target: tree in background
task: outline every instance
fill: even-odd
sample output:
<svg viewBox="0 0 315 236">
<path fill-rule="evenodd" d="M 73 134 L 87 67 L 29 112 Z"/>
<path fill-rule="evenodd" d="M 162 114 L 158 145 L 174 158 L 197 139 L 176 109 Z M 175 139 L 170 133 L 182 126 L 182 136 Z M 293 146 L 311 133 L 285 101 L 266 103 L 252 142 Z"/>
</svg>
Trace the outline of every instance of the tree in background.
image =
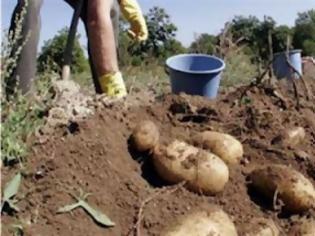
<svg viewBox="0 0 315 236">
<path fill-rule="evenodd" d="M 122 18 L 120 18 L 119 24 L 118 47 L 118 58 L 119 66 L 122 67 L 132 65 L 132 56 L 129 51 L 130 51 L 130 48 L 134 45 L 134 41 L 128 36 L 127 32 L 128 26 L 126 21 Z"/>
<path fill-rule="evenodd" d="M 155 7 L 150 9 L 148 14 L 146 16 L 146 20 L 148 25 L 149 37 L 143 46 L 144 51 L 149 52 L 152 56 L 159 57 L 161 56 L 163 51 L 164 51 L 165 43 L 171 40 L 174 40 L 176 35 L 177 27 L 170 21 L 170 17 L 163 8 Z"/>
<path fill-rule="evenodd" d="M 243 17 L 245 16 L 235 16 L 231 24 L 231 31 L 235 40 L 239 40 L 240 38 L 244 38 L 244 41 L 251 44 L 256 40 L 256 37 L 254 32 L 259 28 L 260 24 L 261 23 L 257 17 L 253 16 Z"/>
<path fill-rule="evenodd" d="M 186 48 L 183 46 L 181 42 L 175 39 L 171 39 L 165 42 L 160 55 L 160 59 L 164 60 L 163 61 L 167 58 L 174 55 L 184 53 L 186 52 Z"/>
<path fill-rule="evenodd" d="M 199 53 L 210 54 L 214 54 L 216 50 L 216 46 L 218 42 L 218 40 L 216 36 L 205 33 L 201 34 L 200 34 L 191 45 L 190 44 L 189 51 L 192 53 Z"/>
<path fill-rule="evenodd" d="M 294 29 L 289 27 L 285 25 L 281 25 L 279 26 L 274 28 L 272 37 L 273 43 L 273 51 L 276 52 L 281 52 L 286 51 L 287 45 L 287 36 L 293 37 L 294 31 Z"/>
<path fill-rule="evenodd" d="M 246 53 L 251 56 L 255 54 L 257 51 L 259 47 L 258 43 L 256 40 L 256 35 L 255 33 L 259 27 L 260 23 L 261 23 L 257 17 L 253 16 L 247 16 L 249 17 L 241 16 L 235 16 L 231 23 L 230 29 L 233 36 L 233 40 L 236 41 L 240 41 L 242 38 L 242 44 L 248 46 L 244 48 Z"/>
<path fill-rule="evenodd" d="M 273 37 L 274 30 L 276 26 L 276 22 L 273 18 L 268 16 L 264 16 L 264 19 L 258 26 L 254 31 L 255 38 L 257 46 L 256 50 L 257 50 L 259 56 L 263 61 L 267 61 L 268 60 L 270 55 L 269 47 L 269 42 L 268 40 L 269 34 Z M 273 46 L 275 46 L 274 44 L 273 42 Z"/>
<path fill-rule="evenodd" d="M 269 58 L 268 41 L 268 37 L 269 33 L 273 34 L 275 29 L 276 23 L 272 17 L 265 16 L 263 21 L 260 21 L 257 17 L 253 16 L 246 17 L 242 16 L 237 16 L 232 20 L 231 29 L 232 33 L 235 40 L 240 40 L 238 39 L 243 38 L 242 43 L 248 45 L 247 52 L 249 54 L 257 61 L 261 61 L 261 60 L 265 61 Z"/>
<path fill-rule="evenodd" d="M 145 16 L 148 28 L 149 33 L 149 37 L 146 41 L 139 44 L 133 42 L 127 37 L 126 30 L 126 24 L 123 20 L 120 25 L 119 48 L 119 53 L 120 63 L 122 66 L 129 65 L 141 65 L 143 61 L 156 60 L 162 61 L 169 56 L 174 54 L 181 53 L 185 51 L 185 49 L 180 42 L 176 40 L 175 36 L 176 36 L 177 27 L 171 22 L 170 17 L 163 8 L 153 7 Z"/>
<path fill-rule="evenodd" d="M 59 31 L 51 40 L 45 41 L 40 54 L 38 58 L 38 71 L 43 72 L 48 68 L 59 73 L 63 64 L 64 53 L 64 49 L 67 41 L 68 33 L 68 28 L 66 27 Z M 75 73 L 80 73 L 89 70 L 89 65 L 87 59 L 84 54 L 84 51 L 82 47 L 79 42 L 79 36 L 80 35 L 76 36 L 74 45 L 72 53 L 72 57 L 71 70 Z"/>
<path fill-rule="evenodd" d="M 273 18 L 265 16 L 263 22 L 254 16 L 245 17 L 243 16 L 237 16 L 232 20 L 231 29 L 234 39 L 244 38 L 243 42 L 248 45 L 248 49 L 247 53 L 252 54 L 253 57 L 259 60 L 266 61 L 268 58 L 269 53 L 268 46 L 268 35 L 271 34 L 272 38 L 273 52 L 286 51 L 287 35 L 293 37 L 293 46 L 298 49 L 302 49 L 304 55 L 315 56 L 315 10 L 309 10 L 309 11 L 298 14 L 294 29 L 284 25 L 280 26 L 277 26 Z"/>
<path fill-rule="evenodd" d="M 304 55 L 313 56 L 315 56 L 315 10 L 313 9 L 306 12 L 300 13 L 299 13 L 295 23 L 295 30 L 293 40 L 293 44 L 295 48 L 302 49 Z"/>
</svg>

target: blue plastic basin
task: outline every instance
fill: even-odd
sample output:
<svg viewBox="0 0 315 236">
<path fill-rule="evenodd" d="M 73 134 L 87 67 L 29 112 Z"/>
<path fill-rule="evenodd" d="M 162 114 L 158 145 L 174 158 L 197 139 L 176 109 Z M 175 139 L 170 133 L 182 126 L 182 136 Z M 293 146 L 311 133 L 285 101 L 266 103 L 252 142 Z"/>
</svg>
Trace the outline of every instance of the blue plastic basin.
<svg viewBox="0 0 315 236">
<path fill-rule="evenodd" d="M 278 53 L 275 53 L 274 55 L 273 68 L 275 76 L 279 79 L 285 78 L 289 79 L 294 78 L 299 78 L 299 77 L 287 63 L 286 60 L 286 52 L 282 52 Z M 294 68 L 302 75 L 302 65 L 301 50 L 293 50 L 289 52 L 289 60 Z"/>
<path fill-rule="evenodd" d="M 225 64 L 223 60 L 213 56 L 202 54 L 181 54 L 168 58 L 166 61 L 167 70 L 169 73 L 171 84 L 172 92 L 176 94 L 183 92 L 187 94 L 204 96 L 210 98 L 215 98 L 217 95 L 220 83 L 221 75 L 222 70 L 225 68 Z"/>
</svg>

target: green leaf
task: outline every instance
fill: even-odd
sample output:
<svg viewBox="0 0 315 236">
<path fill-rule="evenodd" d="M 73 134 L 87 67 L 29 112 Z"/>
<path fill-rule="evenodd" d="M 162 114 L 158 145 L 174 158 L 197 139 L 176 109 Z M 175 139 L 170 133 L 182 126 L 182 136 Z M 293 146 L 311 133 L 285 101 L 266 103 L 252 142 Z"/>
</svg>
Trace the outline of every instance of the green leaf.
<svg viewBox="0 0 315 236">
<path fill-rule="evenodd" d="M 58 213 L 63 213 L 70 212 L 75 209 L 75 208 L 80 207 L 80 202 L 75 203 L 70 205 L 67 205 L 63 207 L 58 209 L 57 212 Z"/>
<path fill-rule="evenodd" d="M 108 227 L 113 226 L 116 224 L 110 220 L 106 215 L 97 210 L 93 208 L 86 202 L 82 200 L 79 201 L 81 207 L 85 209 L 93 218 L 98 223 Z"/>
<path fill-rule="evenodd" d="M 20 173 L 17 173 L 10 182 L 8 182 L 4 190 L 3 197 L 3 202 L 8 202 L 10 199 L 11 198 L 17 194 L 21 181 L 21 177 L 22 177 Z"/>
</svg>

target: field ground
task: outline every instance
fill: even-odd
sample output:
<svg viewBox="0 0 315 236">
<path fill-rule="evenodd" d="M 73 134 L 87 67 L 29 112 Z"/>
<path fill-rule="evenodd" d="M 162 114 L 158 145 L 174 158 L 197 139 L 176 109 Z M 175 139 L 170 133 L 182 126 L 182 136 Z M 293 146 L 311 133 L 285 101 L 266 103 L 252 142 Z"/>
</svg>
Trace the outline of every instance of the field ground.
<svg viewBox="0 0 315 236">
<path fill-rule="evenodd" d="M 312 97 L 307 101 L 303 86 L 298 86 L 300 109 L 297 111 L 296 100 L 292 92 L 288 92 L 285 83 L 279 83 L 274 87 L 264 84 L 249 89 L 241 99 L 246 86 L 222 91 L 217 100 L 211 101 L 202 98 L 183 95 L 178 96 L 167 94 L 163 95 L 152 85 L 149 91 L 135 90 L 126 100 L 113 103 L 99 100 L 90 105 L 96 110 L 94 115 L 79 121 L 73 121 L 69 124 L 60 124 L 51 132 L 40 137 L 32 137 L 35 142 L 24 164 L 21 187 L 16 197 L 20 211 L 12 214 L 3 213 L 2 220 L 3 235 L 10 235 L 13 225 L 18 225 L 25 235 L 135 235 L 139 209 L 144 202 L 140 225 L 141 235 L 157 235 L 176 218 L 192 211 L 216 204 L 225 210 L 234 222 L 240 235 L 244 235 L 245 229 L 257 227 L 250 222 L 257 217 L 272 218 L 281 230 L 281 235 L 287 235 L 293 222 L 303 215 L 284 215 L 273 209 L 272 204 L 249 188 L 247 176 L 254 168 L 273 163 L 289 165 L 304 174 L 315 185 L 315 80 L 311 79 L 307 80 Z M 132 130 L 137 123 L 149 119 L 159 127 L 163 142 L 178 139 L 190 142 L 190 138 L 196 131 L 213 130 L 229 133 L 241 141 L 244 147 L 244 157 L 240 165 L 230 167 L 230 179 L 223 192 L 213 196 L 207 196 L 190 192 L 183 187 L 171 192 L 172 187 L 159 178 L 151 165 L 150 155 L 137 153 L 130 149 L 128 142 Z M 71 195 L 79 195 L 79 189 L 92 195 L 85 200 L 92 206 L 106 214 L 117 224 L 110 228 L 102 227 L 94 222 L 82 209 L 76 209 L 71 213 L 57 214 L 58 209 L 75 201 Z M 274 142 L 281 131 L 301 125 L 306 131 L 306 136 L 302 143 L 293 148 Z M 2 166 L 2 179 L 4 184 L 18 171 L 18 164 L 13 167 Z M 315 211 L 308 211 L 302 216 L 315 218 Z"/>
</svg>

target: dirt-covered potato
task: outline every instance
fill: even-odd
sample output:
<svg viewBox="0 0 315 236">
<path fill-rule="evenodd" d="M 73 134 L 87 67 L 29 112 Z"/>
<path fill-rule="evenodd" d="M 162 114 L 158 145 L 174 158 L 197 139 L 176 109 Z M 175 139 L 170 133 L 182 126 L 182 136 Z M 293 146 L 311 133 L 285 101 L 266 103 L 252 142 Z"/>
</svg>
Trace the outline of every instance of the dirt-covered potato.
<svg viewBox="0 0 315 236">
<path fill-rule="evenodd" d="M 279 199 L 283 204 L 283 209 L 289 212 L 296 213 L 302 212 L 311 208 L 315 207 L 315 191 L 314 187 L 310 181 L 303 175 L 299 172 L 290 167 L 282 165 L 269 165 L 269 166 L 255 170 L 250 174 L 250 178 L 252 182 L 252 186 L 258 191 L 267 197 L 271 199 Z"/>
<path fill-rule="evenodd" d="M 306 135 L 305 130 L 303 127 L 293 127 L 295 128 L 285 130 L 281 132 L 281 134 L 275 138 L 274 137 L 273 143 L 276 144 L 280 144 L 289 147 L 294 147 L 302 143 L 305 138 Z"/>
<path fill-rule="evenodd" d="M 155 149 L 153 157 L 153 162 L 158 174 L 165 180 L 171 183 L 178 183 L 183 181 L 187 181 L 186 187 L 191 190 L 197 192 L 201 192 L 205 194 L 213 194 L 222 191 L 229 178 L 229 170 L 225 163 L 217 156 L 204 150 L 197 148 L 181 141 L 176 140 L 166 146 L 163 146 Z"/>
<path fill-rule="evenodd" d="M 212 235 L 219 236 L 237 236 L 237 231 L 232 221 L 229 217 L 223 210 L 219 209 L 214 209 L 212 210 L 205 210 L 192 213 L 184 216 L 177 220 L 177 222 L 162 233 L 161 236 L 208 236 Z"/>
<path fill-rule="evenodd" d="M 242 158 L 243 154 L 243 147 L 241 143 L 235 138 L 232 136 L 228 134 L 211 131 L 204 131 L 206 132 L 199 133 L 195 135 L 192 139 L 194 145 L 201 147 L 210 151 L 221 158 L 225 163 L 230 164 L 235 164 L 239 163 Z"/>
<path fill-rule="evenodd" d="M 294 225 L 291 229 L 288 235 L 291 236 L 314 236 L 315 234 L 315 219 L 304 219 L 300 221 L 294 224 Z"/>
<path fill-rule="evenodd" d="M 245 226 L 247 226 L 245 230 L 246 231 L 244 235 L 247 236 L 279 236 L 280 234 L 279 228 L 277 226 L 271 219 L 260 218 L 256 218 L 252 220 Z"/>
<path fill-rule="evenodd" d="M 159 131 L 157 127 L 152 121 L 147 120 L 145 121 L 139 122 L 133 131 L 131 137 L 131 143 L 134 149 L 140 152 L 144 152 L 146 151 L 153 150 L 155 146 L 159 143 Z"/>
<path fill-rule="evenodd" d="M 286 132 L 285 139 L 285 143 L 290 146 L 295 146 L 302 142 L 305 138 L 306 134 L 304 128 L 302 127 L 298 127 L 291 129 Z"/>
</svg>

